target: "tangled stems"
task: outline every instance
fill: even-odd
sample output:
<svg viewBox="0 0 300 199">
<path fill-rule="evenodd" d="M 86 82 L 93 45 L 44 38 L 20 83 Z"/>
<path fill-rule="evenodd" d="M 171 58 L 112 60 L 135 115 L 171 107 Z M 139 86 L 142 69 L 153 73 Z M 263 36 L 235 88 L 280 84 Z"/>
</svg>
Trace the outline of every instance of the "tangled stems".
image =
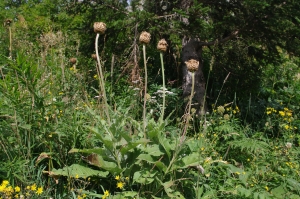
<svg viewBox="0 0 300 199">
<path fill-rule="evenodd" d="M 147 45 L 143 44 L 143 52 L 144 64 L 145 74 L 145 78 L 144 82 L 145 80 L 144 92 L 144 96 L 143 113 L 143 126 L 144 134 L 144 138 L 146 138 L 146 127 L 147 123 L 146 118 L 146 109 L 147 93 L 147 72 L 146 55 L 146 46 Z"/>
<path fill-rule="evenodd" d="M 161 123 L 163 121 L 165 108 L 165 82 L 164 69 L 163 54 L 161 51 L 160 54 L 161 64 L 162 70 L 163 86 L 163 104 L 162 108 L 161 119 L 160 117 Z"/>
<path fill-rule="evenodd" d="M 196 73 L 192 72 L 192 88 L 189 101 L 188 107 L 188 111 L 186 115 L 186 119 L 184 129 L 180 142 L 181 144 L 184 140 L 184 138 L 187 132 L 187 128 L 189 123 L 190 116 L 191 106 L 192 100 L 194 93 L 194 86 L 195 78 L 195 74 Z"/>
<path fill-rule="evenodd" d="M 110 124 L 110 117 L 108 111 L 108 107 L 106 93 L 105 88 L 104 77 L 103 75 L 101 66 L 100 61 L 98 50 L 98 45 L 99 33 L 97 33 L 96 38 L 95 45 L 95 49 L 97 58 L 98 68 L 100 76 L 100 89 L 102 90 L 104 103 L 105 107 L 104 105 L 104 110 L 106 115 L 109 122 Z"/>
</svg>

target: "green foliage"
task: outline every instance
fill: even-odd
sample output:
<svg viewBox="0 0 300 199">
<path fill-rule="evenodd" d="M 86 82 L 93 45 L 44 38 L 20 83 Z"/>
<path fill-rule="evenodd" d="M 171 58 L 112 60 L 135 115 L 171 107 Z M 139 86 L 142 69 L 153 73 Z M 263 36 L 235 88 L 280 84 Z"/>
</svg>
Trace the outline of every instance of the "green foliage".
<svg viewBox="0 0 300 199">
<path fill-rule="evenodd" d="M 126 1 L 97 1 L 96 5 L 89 1 L 6 1 L 0 1 L 0 20 L 12 18 L 12 24 L 0 27 L 0 161 L 0 196 L 4 198 L 29 193 L 31 198 L 235 198 L 299 198 L 300 193 L 299 162 L 300 129 L 299 112 L 299 37 L 299 1 L 280 2 L 276 1 L 194 1 L 186 7 L 179 1 L 146 1 L 141 11 L 136 1 L 132 1 L 132 11 L 128 10 Z M 192 110 L 191 115 L 182 113 L 180 54 L 183 36 L 199 38 L 200 44 L 208 47 L 203 48 L 203 70 L 208 77 L 207 100 L 212 107 L 209 115 L 199 115 Z M 94 33 L 92 27 L 95 21 L 107 22 L 107 33 L 100 37 L 99 47 L 109 105 L 105 105 L 100 91 L 96 68 L 91 56 L 94 51 Z M 147 48 L 147 62 L 149 70 L 149 86 L 147 98 L 147 121 L 142 120 L 143 88 L 143 73 L 138 36 L 143 29 L 151 32 L 151 41 Z M 162 111 L 161 88 L 162 80 L 156 42 L 164 37 L 170 46 L 164 55 L 167 88 L 165 118 L 159 121 Z M 68 63 L 71 57 L 77 57 L 77 64 Z M 238 31 L 238 35 L 225 41 L 234 31 Z M 12 57 L 9 59 L 9 44 L 12 43 Z M 110 120 L 106 120 L 104 109 L 108 110 Z M 183 133 L 183 126 L 187 126 L 187 134 Z M 180 19 L 188 18 L 188 24 Z M 147 124 L 144 133 L 143 122 Z M 12 41 L 8 32 L 12 31 Z M 209 66 L 213 56 L 215 61 Z M 42 187 L 42 193 L 36 192 Z M 165 4 L 167 9 L 161 10 Z"/>
</svg>

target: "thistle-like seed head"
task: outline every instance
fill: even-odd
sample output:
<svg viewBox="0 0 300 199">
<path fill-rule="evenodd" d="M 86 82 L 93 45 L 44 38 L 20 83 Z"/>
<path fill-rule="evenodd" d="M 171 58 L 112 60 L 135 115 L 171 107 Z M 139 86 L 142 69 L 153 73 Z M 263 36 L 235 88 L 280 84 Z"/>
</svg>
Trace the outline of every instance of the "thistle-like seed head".
<svg viewBox="0 0 300 199">
<path fill-rule="evenodd" d="M 139 41 L 143 44 L 148 44 L 149 43 L 151 38 L 151 34 L 145 31 L 143 31 L 140 36 Z"/>
<path fill-rule="evenodd" d="M 100 34 L 104 34 L 107 28 L 106 29 L 106 24 L 102 22 L 95 22 L 93 28 L 94 26 L 94 32 L 98 34 L 99 33 Z"/>
<path fill-rule="evenodd" d="M 92 59 L 97 60 L 97 55 L 95 54 L 93 54 L 91 55 Z"/>
<path fill-rule="evenodd" d="M 160 52 L 166 52 L 168 45 L 165 39 L 161 39 L 158 43 L 157 48 Z"/>
<path fill-rule="evenodd" d="M 76 58 L 72 57 L 73 58 L 69 58 L 71 59 L 69 60 L 71 64 L 76 64 L 77 60 Z"/>
<path fill-rule="evenodd" d="M 13 20 L 11 19 L 5 19 L 4 22 L 4 26 L 10 26 Z"/>
<path fill-rule="evenodd" d="M 185 62 L 185 63 L 187 67 L 188 71 L 193 72 L 197 71 L 199 66 L 199 61 L 192 59 L 189 60 Z"/>
</svg>

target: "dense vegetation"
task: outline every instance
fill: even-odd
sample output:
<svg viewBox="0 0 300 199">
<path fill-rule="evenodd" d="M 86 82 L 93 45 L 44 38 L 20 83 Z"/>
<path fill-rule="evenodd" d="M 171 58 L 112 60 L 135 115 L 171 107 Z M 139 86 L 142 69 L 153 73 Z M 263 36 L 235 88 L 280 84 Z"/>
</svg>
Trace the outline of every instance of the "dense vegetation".
<svg viewBox="0 0 300 199">
<path fill-rule="evenodd" d="M 208 1 L 204 0 L 194 1 L 146 1 L 142 4 L 135 0 L 130 2 L 114 0 L 80 1 L 52 0 L 2 0 L 0 4 L 0 19 L 3 23 L 0 30 L 0 199 L 15 198 L 164 198 L 280 198 L 300 199 L 300 193 L 300 118 L 300 88 L 299 49 L 300 14 L 297 10 L 300 3 L 290 0 L 282 2 L 274 0 Z M 191 91 L 187 99 L 183 97 L 183 80 L 185 75 L 181 70 L 190 63 L 197 63 L 205 78 L 205 101 L 208 113 L 199 114 Z M 183 55 L 184 41 L 187 37 L 200 41 L 201 57 Z M 196 71 L 187 73 L 197 79 Z M 146 41 L 149 35 L 145 31 L 151 34 L 150 42 Z M 189 57 L 188 63 L 181 57 Z M 197 84 L 192 89 L 197 90 Z"/>
</svg>

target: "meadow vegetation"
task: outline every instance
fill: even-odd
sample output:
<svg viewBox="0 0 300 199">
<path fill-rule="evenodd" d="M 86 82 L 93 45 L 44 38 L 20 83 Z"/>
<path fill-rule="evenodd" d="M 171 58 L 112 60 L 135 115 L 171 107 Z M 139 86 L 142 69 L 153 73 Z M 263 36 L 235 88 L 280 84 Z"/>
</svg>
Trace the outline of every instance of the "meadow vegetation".
<svg viewBox="0 0 300 199">
<path fill-rule="evenodd" d="M 21 198 L 52 198 L 56 199 L 63 198 L 141 199 L 154 198 L 224 198 L 237 199 L 252 198 L 256 199 L 279 198 L 300 199 L 300 105 L 300 80 L 299 59 L 278 46 L 279 61 L 271 63 L 264 61 L 254 63 L 257 67 L 257 76 L 246 80 L 251 81 L 259 77 L 259 84 L 253 83 L 255 90 L 239 90 L 239 82 L 231 81 L 231 76 L 215 68 L 220 64 L 222 53 L 214 55 L 208 48 L 204 49 L 204 60 L 205 74 L 208 80 L 206 89 L 208 112 L 202 115 L 198 114 L 192 104 L 192 95 L 186 105 L 182 99 L 181 85 L 168 79 L 181 63 L 179 58 L 170 64 L 166 48 L 181 48 L 161 40 L 159 45 L 151 45 L 152 39 L 157 37 L 150 30 L 134 29 L 130 36 L 134 45 L 127 44 L 125 54 L 114 54 L 112 49 L 124 44 L 125 38 L 110 38 L 110 25 L 116 28 L 117 24 L 89 23 L 92 49 L 89 55 L 80 52 L 81 36 L 64 30 L 68 28 L 49 27 L 38 36 L 29 25 L 19 20 L 4 23 L 1 34 L 8 35 L 10 30 L 15 37 L 3 37 L 0 44 L 2 49 L 6 49 L 0 55 L 0 199 Z M 193 75 L 199 63 L 192 59 L 190 71 Z M 31 36 L 37 37 L 33 43 Z M 172 38 L 179 43 L 179 38 Z M 64 17 L 62 13 L 57 17 Z"/>
</svg>

